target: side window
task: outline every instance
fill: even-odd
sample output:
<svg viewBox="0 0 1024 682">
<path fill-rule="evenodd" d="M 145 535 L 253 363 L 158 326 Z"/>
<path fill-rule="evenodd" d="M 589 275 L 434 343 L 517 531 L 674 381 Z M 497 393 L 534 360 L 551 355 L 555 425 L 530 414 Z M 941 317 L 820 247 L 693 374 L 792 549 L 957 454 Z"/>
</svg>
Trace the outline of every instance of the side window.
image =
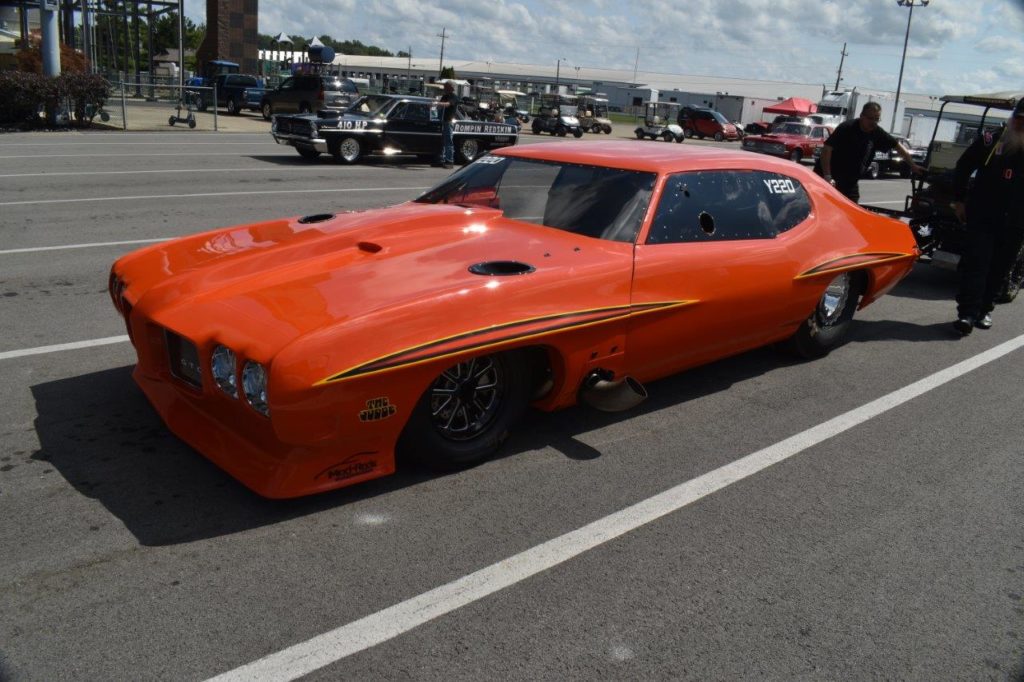
<svg viewBox="0 0 1024 682">
<path fill-rule="evenodd" d="M 824 129 L 820 128 L 812 128 L 811 139 L 819 139 L 823 138 Z"/>
<path fill-rule="evenodd" d="M 407 102 L 401 102 L 392 110 L 389 116 L 389 119 L 394 120 L 403 120 L 407 119 L 407 114 L 410 104 Z"/>
<path fill-rule="evenodd" d="M 429 113 L 429 105 L 422 103 L 409 103 L 406 115 L 406 119 L 419 123 L 425 123 L 430 120 Z"/>
<path fill-rule="evenodd" d="M 797 225 L 809 215 L 810 207 L 806 192 L 797 181 L 782 175 L 758 171 L 741 171 L 724 170 L 680 173 L 670 176 L 661 197 L 647 240 L 648 244 L 768 239 Z"/>
<path fill-rule="evenodd" d="M 294 87 L 294 78 L 287 78 L 279 86 L 281 90 L 292 90 Z"/>
<path fill-rule="evenodd" d="M 760 180 L 760 190 L 771 218 L 771 229 L 777 234 L 790 230 L 800 224 L 810 215 L 811 209 L 809 198 L 806 191 L 798 181 L 785 175 L 758 171 L 754 173 Z"/>
</svg>

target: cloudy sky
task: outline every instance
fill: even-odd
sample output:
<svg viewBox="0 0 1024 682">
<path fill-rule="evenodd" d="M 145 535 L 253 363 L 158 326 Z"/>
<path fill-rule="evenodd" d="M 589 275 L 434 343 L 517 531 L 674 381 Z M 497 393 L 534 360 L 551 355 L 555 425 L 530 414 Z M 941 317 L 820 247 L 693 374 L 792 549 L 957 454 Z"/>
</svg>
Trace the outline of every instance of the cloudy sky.
<svg viewBox="0 0 1024 682">
<path fill-rule="evenodd" d="M 834 85 L 843 43 L 848 43 L 842 78 L 844 86 L 895 90 L 909 10 L 892 0 L 559 0 L 260 0 L 259 31 L 266 34 L 330 35 L 337 39 L 356 39 L 394 51 L 411 49 L 415 58 L 439 57 L 442 27 L 450 36 L 445 45 L 446 58 L 553 65 L 563 57 L 562 69 L 574 66 L 633 69 L 638 51 L 640 71 L 751 78 Z M 915 0 L 903 87 L 905 91 L 932 94 L 1024 89 L 1024 0 L 933 0 L 924 8 Z M 186 15 L 204 21 L 205 1 L 186 0 Z"/>
</svg>

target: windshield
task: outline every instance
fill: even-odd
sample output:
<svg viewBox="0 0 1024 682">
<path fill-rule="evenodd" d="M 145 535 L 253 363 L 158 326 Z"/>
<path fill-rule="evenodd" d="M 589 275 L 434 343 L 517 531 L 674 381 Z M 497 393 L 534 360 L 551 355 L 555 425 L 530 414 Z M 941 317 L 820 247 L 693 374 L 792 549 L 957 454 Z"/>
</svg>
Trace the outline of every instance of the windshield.
<svg viewBox="0 0 1024 682">
<path fill-rule="evenodd" d="M 719 123 L 723 125 L 730 123 L 724 116 L 724 115 L 717 111 L 712 111 L 711 114 L 714 119 Z"/>
<path fill-rule="evenodd" d="M 772 132 L 778 134 L 785 134 L 794 135 L 809 136 L 811 131 L 810 126 L 793 123 L 786 123 L 775 126 Z"/>
<path fill-rule="evenodd" d="M 650 200 L 657 174 L 593 166 L 488 155 L 465 167 L 419 197 L 416 202 L 429 204 L 448 203 L 497 209 L 508 219 L 541 225 L 594 238 L 624 242 L 635 242 Z"/>
<path fill-rule="evenodd" d="M 345 113 L 365 115 L 365 116 L 372 117 L 382 114 L 383 110 L 395 100 L 391 97 L 372 95 L 361 97 L 354 102 Z"/>
</svg>

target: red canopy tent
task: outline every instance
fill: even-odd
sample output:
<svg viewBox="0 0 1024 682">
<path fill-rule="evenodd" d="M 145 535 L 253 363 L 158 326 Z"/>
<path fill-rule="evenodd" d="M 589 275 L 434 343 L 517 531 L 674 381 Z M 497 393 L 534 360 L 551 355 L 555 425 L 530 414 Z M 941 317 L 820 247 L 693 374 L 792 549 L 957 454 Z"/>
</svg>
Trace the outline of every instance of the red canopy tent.
<svg viewBox="0 0 1024 682">
<path fill-rule="evenodd" d="M 775 105 L 763 108 L 763 112 L 770 113 L 796 115 L 806 115 L 817 111 L 817 105 L 809 100 L 794 97 L 785 100 Z"/>
</svg>

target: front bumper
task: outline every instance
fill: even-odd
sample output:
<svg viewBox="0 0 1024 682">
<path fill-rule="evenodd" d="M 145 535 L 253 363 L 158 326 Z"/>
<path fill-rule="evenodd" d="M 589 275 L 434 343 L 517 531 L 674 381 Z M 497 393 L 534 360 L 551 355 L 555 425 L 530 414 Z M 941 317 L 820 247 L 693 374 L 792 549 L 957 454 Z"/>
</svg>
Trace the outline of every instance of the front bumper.
<svg viewBox="0 0 1024 682">
<path fill-rule="evenodd" d="M 299 135 L 279 133 L 274 132 L 272 135 L 276 143 L 297 147 L 310 148 L 322 153 L 328 153 L 328 148 L 326 140 L 319 138 L 311 138 Z"/>
</svg>

